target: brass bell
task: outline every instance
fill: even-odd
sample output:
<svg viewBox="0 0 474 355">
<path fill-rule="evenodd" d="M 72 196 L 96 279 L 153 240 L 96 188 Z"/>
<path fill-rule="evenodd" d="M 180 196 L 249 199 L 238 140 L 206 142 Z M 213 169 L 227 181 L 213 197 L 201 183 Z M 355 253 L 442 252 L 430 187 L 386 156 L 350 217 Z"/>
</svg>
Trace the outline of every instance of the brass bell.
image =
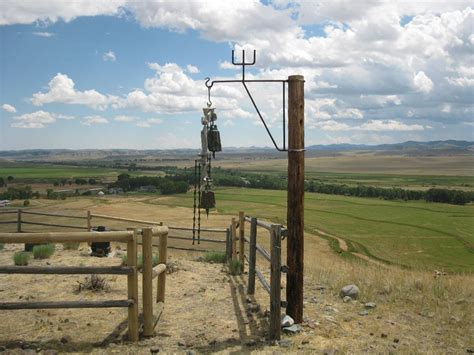
<svg viewBox="0 0 474 355">
<path fill-rule="evenodd" d="M 209 190 L 206 190 L 201 193 L 201 208 L 208 210 L 212 208 L 215 208 L 216 204 L 215 196 L 214 192 Z"/>
</svg>

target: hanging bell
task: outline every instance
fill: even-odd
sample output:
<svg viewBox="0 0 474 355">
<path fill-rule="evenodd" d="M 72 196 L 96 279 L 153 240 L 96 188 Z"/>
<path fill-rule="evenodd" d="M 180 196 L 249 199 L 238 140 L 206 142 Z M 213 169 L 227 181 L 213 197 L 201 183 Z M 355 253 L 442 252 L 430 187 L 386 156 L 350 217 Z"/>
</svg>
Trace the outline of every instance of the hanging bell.
<svg viewBox="0 0 474 355">
<path fill-rule="evenodd" d="M 209 190 L 206 190 L 201 193 L 201 208 L 205 209 L 206 211 L 207 216 L 209 215 L 209 211 L 211 208 L 215 208 L 216 203 L 215 200 L 215 196 L 214 192 Z"/>
<path fill-rule="evenodd" d="M 223 150 L 222 149 L 220 137 L 220 133 L 216 125 L 211 125 L 208 132 L 208 138 L 207 136 L 208 146 L 208 150 L 213 153 L 213 157 L 215 158 L 215 152 L 219 152 Z"/>
</svg>

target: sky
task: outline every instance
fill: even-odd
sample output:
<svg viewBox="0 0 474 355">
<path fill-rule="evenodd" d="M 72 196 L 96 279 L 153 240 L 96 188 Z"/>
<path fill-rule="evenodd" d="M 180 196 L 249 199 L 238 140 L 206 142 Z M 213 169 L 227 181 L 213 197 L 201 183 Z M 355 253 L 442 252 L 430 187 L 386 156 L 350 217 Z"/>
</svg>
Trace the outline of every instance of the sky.
<svg viewBox="0 0 474 355">
<path fill-rule="evenodd" d="M 231 51 L 235 48 L 237 61 L 244 49 L 248 59 L 256 49 L 256 65 L 248 67 L 246 77 L 250 79 L 286 79 L 291 75 L 303 75 L 305 79 L 305 145 L 346 143 L 372 144 L 453 139 L 474 140 L 473 100 L 474 96 L 474 1 L 351 1 L 265 0 L 214 1 L 50 0 L 1 0 L 0 5 L 0 150 L 33 149 L 170 149 L 199 147 L 202 109 L 207 103 L 205 80 L 240 79 L 240 67 L 231 65 Z M 241 84 L 215 84 L 211 91 L 211 99 L 218 117 L 217 123 L 224 147 L 273 146 Z M 280 84 L 249 83 L 249 88 L 276 141 L 282 145 L 282 89 Z"/>
</svg>

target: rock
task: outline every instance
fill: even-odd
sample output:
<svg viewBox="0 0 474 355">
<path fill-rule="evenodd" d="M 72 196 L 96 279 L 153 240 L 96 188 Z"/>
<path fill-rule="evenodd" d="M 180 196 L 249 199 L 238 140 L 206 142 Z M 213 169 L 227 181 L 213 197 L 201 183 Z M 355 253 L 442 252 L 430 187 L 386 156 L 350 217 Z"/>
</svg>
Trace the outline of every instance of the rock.
<svg viewBox="0 0 474 355">
<path fill-rule="evenodd" d="M 309 302 L 314 303 L 318 303 L 318 301 L 316 297 L 312 297 Z"/>
<path fill-rule="evenodd" d="M 297 324 L 293 324 L 293 325 L 289 327 L 284 327 L 282 331 L 288 334 L 295 334 L 301 331 L 302 329 L 301 325 Z"/>
<path fill-rule="evenodd" d="M 317 285 L 313 288 L 316 290 L 326 290 L 327 288 L 327 286 L 323 285 Z"/>
<path fill-rule="evenodd" d="M 63 336 L 60 340 L 61 343 L 64 344 L 69 343 L 73 340 L 72 339 L 70 336 L 66 335 L 67 336 Z"/>
<path fill-rule="evenodd" d="M 277 342 L 277 343 L 280 347 L 284 347 L 287 348 L 291 346 L 292 345 L 292 341 L 288 339 L 283 339 Z"/>
<path fill-rule="evenodd" d="M 343 302 L 346 303 L 348 303 L 352 301 L 352 298 L 349 296 L 344 296 L 343 298 Z"/>
<path fill-rule="evenodd" d="M 183 346 L 184 347 L 185 346 L 185 342 L 183 341 L 178 341 L 177 345 L 178 343 L 178 346 Z"/>
<path fill-rule="evenodd" d="M 372 302 L 368 302 L 364 304 L 365 308 L 369 309 L 373 309 L 376 308 L 376 303 Z"/>
<path fill-rule="evenodd" d="M 395 343 L 399 343 L 400 340 L 398 338 L 394 338 L 393 341 Z"/>
<path fill-rule="evenodd" d="M 282 317 L 281 324 L 282 327 L 289 327 L 293 325 L 294 325 L 294 321 L 291 317 L 287 315 L 283 315 Z"/>
<path fill-rule="evenodd" d="M 470 354 L 474 354 L 474 347 L 470 347 L 472 348 L 467 348 L 466 351 L 466 353 Z"/>
<path fill-rule="evenodd" d="M 331 313 L 338 313 L 339 311 L 335 308 L 331 306 L 329 306 L 329 305 L 325 307 L 325 311 Z"/>
<path fill-rule="evenodd" d="M 367 310 L 363 310 L 358 313 L 360 316 L 367 316 L 369 314 Z"/>
<path fill-rule="evenodd" d="M 322 353 L 324 354 L 322 355 L 333 355 L 337 354 L 338 350 L 337 352 L 337 349 L 324 349 Z"/>
<path fill-rule="evenodd" d="M 150 349 L 150 353 L 152 354 L 156 354 L 160 352 L 160 348 L 157 346 L 152 346 Z"/>
<path fill-rule="evenodd" d="M 389 336 L 385 333 L 381 333 L 381 338 L 386 338 Z"/>
<path fill-rule="evenodd" d="M 340 292 L 340 297 L 343 298 L 346 296 L 348 296 L 352 298 L 352 299 L 356 299 L 359 297 L 360 291 L 358 287 L 356 285 L 352 284 L 351 285 L 347 285 L 342 288 Z"/>
<path fill-rule="evenodd" d="M 304 345 L 309 344 L 310 343 L 309 339 L 305 339 L 303 340 L 302 340 L 301 344 Z"/>
</svg>

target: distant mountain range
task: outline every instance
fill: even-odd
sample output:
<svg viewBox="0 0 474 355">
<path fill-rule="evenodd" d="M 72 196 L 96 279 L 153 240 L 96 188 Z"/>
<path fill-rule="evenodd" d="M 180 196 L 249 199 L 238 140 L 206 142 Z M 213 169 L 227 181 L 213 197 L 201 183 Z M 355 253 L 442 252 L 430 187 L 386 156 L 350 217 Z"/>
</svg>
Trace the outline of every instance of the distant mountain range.
<svg viewBox="0 0 474 355">
<path fill-rule="evenodd" d="M 391 144 L 372 145 L 348 144 L 315 145 L 313 145 L 306 147 L 307 150 L 334 151 L 351 151 L 358 150 L 381 151 L 414 151 L 445 150 L 468 151 L 474 151 L 474 142 L 470 141 L 447 140 L 443 141 L 433 141 L 425 142 L 409 141 L 401 143 Z"/>
<path fill-rule="evenodd" d="M 125 149 L 86 149 L 82 150 L 56 149 L 30 149 L 26 150 L 16 150 L 0 151 L 0 158 L 20 160 L 90 160 L 113 159 L 125 159 L 142 158 L 148 156 L 159 156 L 160 160 L 166 160 L 187 159 L 198 154 L 198 149 L 179 149 L 165 150 L 153 149 L 147 150 Z M 371 151 L 383 154 L 430 155 L 463 154 L 471 154 L 474 150 L 474 142 L 470 141 L 447 140 L 443 141 L 437 141 L 423 142 L 409 141 L 401 143 L 376 145 L 350 144 L 312 145 L 306 147 L 308 156 L 315 156 L 347 151 Z M 221 156 L 250 155 L 260 154 L 264 156 L 282 155 L 272 147 L 224 147 Z"/>
</svg>

